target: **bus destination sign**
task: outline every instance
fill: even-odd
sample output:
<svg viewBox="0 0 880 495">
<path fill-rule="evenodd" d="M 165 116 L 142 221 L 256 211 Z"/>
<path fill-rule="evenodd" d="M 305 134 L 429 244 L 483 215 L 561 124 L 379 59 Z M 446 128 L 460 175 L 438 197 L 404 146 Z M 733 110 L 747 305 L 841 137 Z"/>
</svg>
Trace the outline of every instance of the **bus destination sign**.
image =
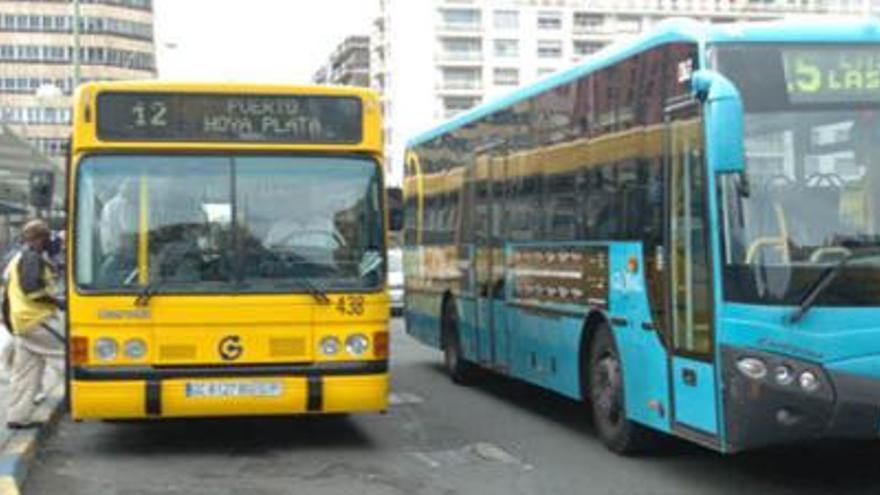
<svg viewBox="0 0 880 495">
<path fill-rule="evenodd" d="M 785 72 L 786 85 L 790 102 L 794 104 L 851 103 L 880 101 L 880 50 L 875 49 L 834 47 L 834 49 L 809 49 L 801 48 L 783 49 L 782 53 Z"/>
<path fill-rule="evenodd" d="M 291 144 L 354 144 L 362 140 L 363 114 L 359 98 L 318 95 L 253 95 L 109 92 L 100 94 L 97 101 L 97 138 L 106 141 L 220 142 L 237 142 Z"/>
</svg>

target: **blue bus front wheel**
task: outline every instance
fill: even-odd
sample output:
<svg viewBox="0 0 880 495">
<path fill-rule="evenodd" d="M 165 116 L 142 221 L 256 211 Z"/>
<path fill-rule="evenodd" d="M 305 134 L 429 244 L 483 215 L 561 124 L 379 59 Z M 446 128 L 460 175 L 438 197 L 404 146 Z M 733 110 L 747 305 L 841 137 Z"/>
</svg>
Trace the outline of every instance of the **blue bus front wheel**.
<svg viewBox="0 0 880 495">
<path fill-rule="evenodd" d="M 593 420 L 597 433 L 604 444 L 609 450 L 622 455 L 631 455 L 642 451 L 648 446 L 650 433 L 647 429 L 631 421 L 627 417 L 624 396 L 624 373 L 613 337 L 607 326 L 603 324 L 596 328 L 589 358 L 589 394 L 593 415 Z"/>
</svg>

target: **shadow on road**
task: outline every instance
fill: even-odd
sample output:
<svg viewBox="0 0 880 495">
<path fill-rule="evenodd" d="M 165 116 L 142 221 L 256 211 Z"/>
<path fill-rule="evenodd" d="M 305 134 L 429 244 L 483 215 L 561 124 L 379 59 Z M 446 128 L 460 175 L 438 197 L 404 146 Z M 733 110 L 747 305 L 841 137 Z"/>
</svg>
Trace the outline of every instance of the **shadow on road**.
<svg viewBox="0 0 880 495">
<path fill-rule="evenodd" d="M 660 470 L 664 475 L 695 480 L 704 479 L 708 486 L 731 482 L 730 491 L 737 491 L 737 484 L 777 487 L 780 493 L 865 493 L 880 494 L 880 441 L 866 442 L 838 442 L 832 441 L 812 442 L 747 452 L 734 455 L 723 455 L 678 439 L 664 436 L 660 438 L 652 450 L 631 461 L 641 469 Z M 581 403 L 533 385 L 479 369 L 475 374 L 474 388 L 524 412 L 555 422 L 577 434 L 582 435 L 585 441 L 599 443 L 588 407 Z M 431 362 L 425 366 L 434 374 L 446 375 L 443 365 Z"/>
<path fill-rule="evenodd" d="M 160 422 L 123 422 L 105 423 L 94 440 L 95 447 L 111 455 L 115 453 L 172 454 L 220 454 L 235 455 L 264 454 L 272 451 L 346 449 L 363 449 L 368 452 L 374 444 L 347 415 L 331 416 L 264 418 L 238 418 L 178 420 L 164 420 Z"/>
</svg>

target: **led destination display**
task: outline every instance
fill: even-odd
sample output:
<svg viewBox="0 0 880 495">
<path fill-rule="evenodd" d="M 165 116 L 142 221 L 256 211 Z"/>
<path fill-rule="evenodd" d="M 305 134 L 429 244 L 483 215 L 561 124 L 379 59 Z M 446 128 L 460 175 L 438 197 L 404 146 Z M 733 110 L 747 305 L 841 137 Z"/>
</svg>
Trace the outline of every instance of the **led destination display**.
<svg viewBox="0 0 880 495">
<path fill-rule="evenodd" d="M 283 144 L 303 144 L 307 143 L 328 144 L 359 143 L 362 138 L 363 115 L 361 101 L 353 97 L 316 96 L 302 95 L 250 96 L 214 94 L 141 93 L 115 92 L 100 94 L 97 101 L 97 128 L 98 138 L 105 141 L 223 142 L 255 142 Z"/>
</svg>

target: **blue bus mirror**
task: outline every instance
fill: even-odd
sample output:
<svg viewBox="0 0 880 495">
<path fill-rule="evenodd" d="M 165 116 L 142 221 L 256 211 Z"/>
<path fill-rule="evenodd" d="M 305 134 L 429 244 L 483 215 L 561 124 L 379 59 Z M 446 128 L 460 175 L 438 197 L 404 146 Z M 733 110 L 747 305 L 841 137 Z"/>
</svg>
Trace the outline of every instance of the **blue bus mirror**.
<svg viewBox="0 0 880 495">
<path fill-rule="evenodd" d="M 744 138 L 744 108 L 739 92 L 733 83 L 721 74 L 710 70 L 698 70 L 692 76 L 691 82 L 693 93 L 705 104 L 705 124 L 707 148 L 707 159 L 710 170 L 719 173 L 743 173 L 745 169 Z"/>
</svg>

